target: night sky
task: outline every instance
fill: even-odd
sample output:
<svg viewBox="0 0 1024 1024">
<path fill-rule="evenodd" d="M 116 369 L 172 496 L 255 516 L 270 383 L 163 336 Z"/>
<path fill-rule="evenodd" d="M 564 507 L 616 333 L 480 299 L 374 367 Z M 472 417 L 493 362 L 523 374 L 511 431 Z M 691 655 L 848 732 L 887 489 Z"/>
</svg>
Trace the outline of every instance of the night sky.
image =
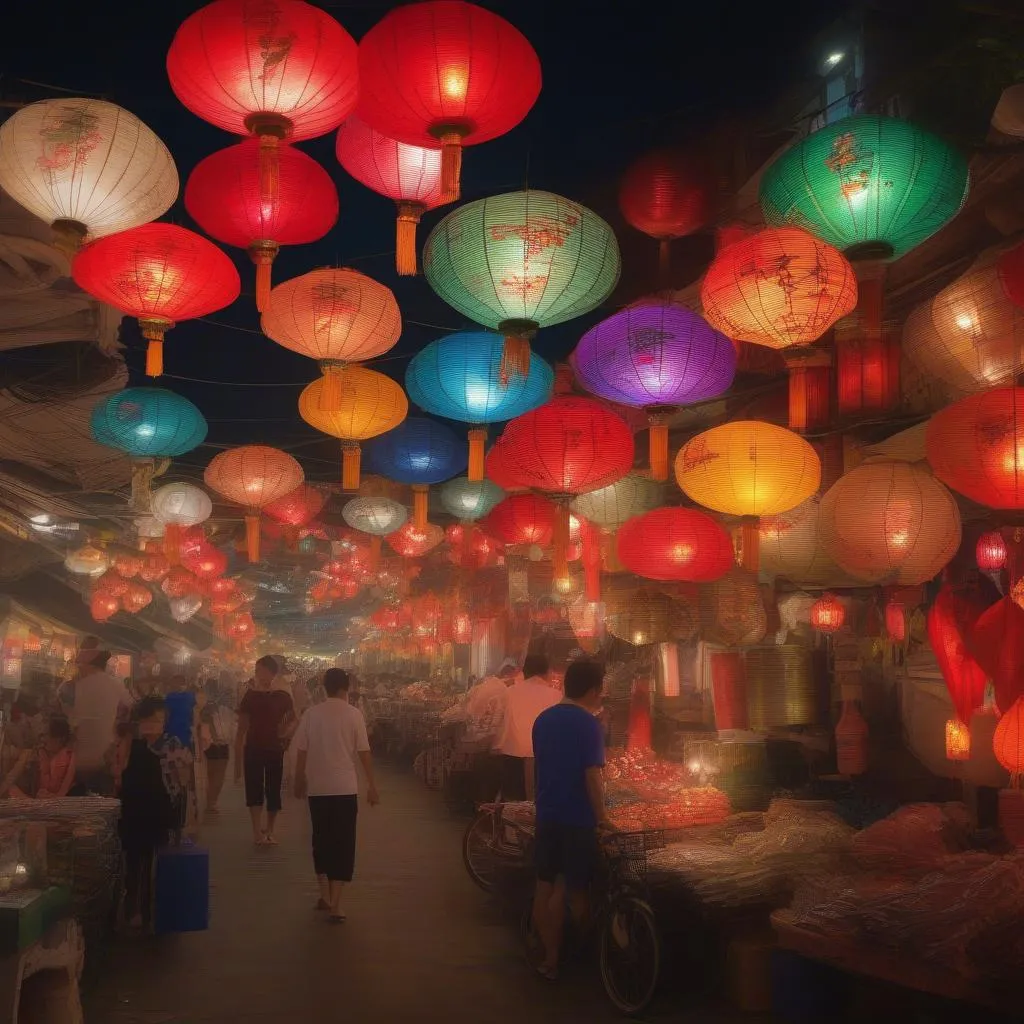
<svg viewBox="0 0 1024 1024">
<path fill-rule="evenodd" d="M 580 0 L 499 0 L 485 4 L 524 31 L 540 55 L 544 78 L 540 99 L 524 123 L 504 138 L 466 150 L 463 167 L 463 200 L 528 186 L 551 190 L 585 202 L 615 193 L 609 188 L 633 158 L 651 146 L 694 139 L 725 114 L 756 107 L 811 70 L 818 55 L 809 43 L 847 5 L 840 0 L 791 0 L 787 4 L 587 2 Z M 34 100 L 60 94 L 34 83 L 105 98 L 132 110 L 164 140 L 176 159 L 182 186 L 199 159 L 238 140 L 186 111 L 172 95 L 165 73 L 165 54 L 178 24 L 201 4 L 169 1 L 117 3 L 94 0 L 23 0 L 10 12 L 0 44 L 0 85 L 4 99 Z M 243 276 L 241 300 L 206 321 L 183 323 L 169 334 L 162 383 L 196 402 L 211 423 L 208 444 L 176 462 L 202 467 L 220 446 L 260 442 L 286 447 L 302 461 L 311 480 L 337 480 L 337 443 L 318 435 L 299 420 L 295 405 L 301 388 L 317 375 L 314 363 L 263 338 L 253 300 L 254 269 L 245 253 L 229 249 Z M 397 296 L 405 325 L 398 347 L 372 365 L 402 381 L 407 357 L 444 332 L 472 326 L 435 296 L 423 277 L 399 280 L 393 269 L 394 206 L 349 178 L 336 163 L 333 134 L 300 145 L 329 171 L 340 191 L 341 213 L 337 227 L 319 244 L 283 249 L 273 268 L 276 282 L 330 264 L 352 266 L 390 286 Z M 358 40 L 394 4 L 381 0 L 321 4 Z M 583 330 L 608 313 L 610 308 L 543 332 L 534 347 L 552 361 L 566 356 Z M 133 383 L 147 383 L 142 373 L 144 345 L 132 320 L 121 329 Z M 620 231 L 631 232 L 608 201 L 594 207 Z M 450 208 L 427 214 L 420 230 L 420 245 L 431 228 Z M 180 199 L 167 218 L 194 229 Z"/>
</svg>

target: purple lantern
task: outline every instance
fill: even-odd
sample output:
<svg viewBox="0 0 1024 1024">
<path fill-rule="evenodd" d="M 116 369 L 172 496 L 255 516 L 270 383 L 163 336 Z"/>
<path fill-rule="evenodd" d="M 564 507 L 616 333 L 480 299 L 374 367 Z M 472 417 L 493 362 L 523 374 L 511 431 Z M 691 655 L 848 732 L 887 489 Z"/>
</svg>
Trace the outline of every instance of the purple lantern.
<svg viewBox="0 0 1024 1024">
<path fill-rule="evenodd" d="M 730 339 L 710 326 L 700 315 L 678 304 L 646 299 L 624 309 L 596 325 L 582 337 L 570 359 L 579 382 L 593 394 L 621 404 L 642 408 L 648 413 L 650 424 L 650 459 L 652 476 L 657 480 L 668 479 L 668 418 L 678 406 L 715 398 L 730 388 L 736 371 L 736 350 Z"/>
</svg>

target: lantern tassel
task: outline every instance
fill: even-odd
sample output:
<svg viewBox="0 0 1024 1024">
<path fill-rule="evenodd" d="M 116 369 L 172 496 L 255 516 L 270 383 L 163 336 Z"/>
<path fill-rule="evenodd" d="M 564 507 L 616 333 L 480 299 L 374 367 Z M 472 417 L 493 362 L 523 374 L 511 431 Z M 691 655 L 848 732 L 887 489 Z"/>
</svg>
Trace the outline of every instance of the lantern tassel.
<svg viewBox="0 0 1024 1024">
<path fill-rule="evenodd" d="M 485 447 L 487 436 L 487 429 L 475 428 L 468 431 L 469 446 L 468 469 L 468 480 L 474 482 L 484 481 L 485 476 Z"/>
<path fill-rule="evenodd" d="M 452 203 L 459 200 L 461 192 L 462 136 L 461 132 L 446 132 L 439 137 L 442 145 L 441 174 L 440 186 L 443 204 Z"/>
<path fill-rule="evenodd" d="M 570 539 L 570 511 L 567 504 L 560 502 L 556 507 L 552 548 L 552 556 L 553 576 L 555 581 L 567 579 L 569 575 L 568 566 L 568 551 Z"/>
<path fill-rule="evenodd" d="M 663 422 L 652 421 L 649 426 L 649 457 L 651 476 L 655 481 L 667 481 L 669 465 L 669 448 L 668 425 Z"/>
<path fill-rule="evenodd" d="M 505 334 L 504 343 L 499 373 L 499 379 L 502 387 L 507 388 L 513 377 L 525 377 L 529 374 L 530 356 L 530 338 L 519 335 Z"/>
<path fill-rule="evenodd" d="M 428 520 L 428 487 L 424 485 L 413 485 L 413 495 L 414 501 L 413 518 L 414 526 L 418 529 L 423 529 L 427 526 Z"/>
<path fill-rule="evenodd" d="M 318 405 L 321 411 L 334 412 L 341 408 L 343 396 L 343 364 L 333 361 L 324 361 L 320 365 L 323 376 Z"/>
<path fill-rule="evenodd" d="M 597 602 L 601 600 L 600 576 L 601 572 L 601 557 L 600 542 L 597 528 L 585 522 L 581 531 L 582 551 L 582 557 L 584 568 L 585 598 L 588 602 Z"/>
<path fill-rule="evenodd" d="M 742 523 L 740 530 L 741 557 L 740 562 L 742 567 L 754 572 L 759 570 L 759 551 L 760 543 L 759 524 L 757 519 Z"/>
<path fill-rule="evenodd" d="M 256 243 L 249 248 L 249 255 L 256 268 L 256 305 L 259 312 L 264 313 L 269 304 L 272 282 L 272 265 L 280 247 L 274 242 L 265 241 Z"/>
<path fill-rule="evenodd" d="M 258 512 L 249 512 L 245 517 L 247 558 L 250 564 L 260 562 L 260 517 Z"/>
<path fill-rule="evenodd" d="M 421 204 L 410 202 L 399 202 L 396 226 L 396 271 L 401 276 L 415 276 L 418 270 L 417 261 L 417 229 L 424 208 Z"/>
<path fill-rule="evenodd" d="M 146 353 L 145 370 L 146 375 L 150 377 L 158 377 L 162 375 L 164 370 L 163 353 L 163 342 L 156 340 L 149 340 Z"/>
<path fill-rule="evenodd" d="M 790 430 L 800 433 L 806 432 L 808 425 L 808 394 L 807 367 L 802 365 L 794 365 L 789 369 L 788 408 L 788 425 Z"/>
<path fill-rule="evenodd" d="M 347 443 L 342 446 L 342 490 L 347 491 L 357 491 L 360 485 L 361 450 L 358 444 Z"/>
</svg>

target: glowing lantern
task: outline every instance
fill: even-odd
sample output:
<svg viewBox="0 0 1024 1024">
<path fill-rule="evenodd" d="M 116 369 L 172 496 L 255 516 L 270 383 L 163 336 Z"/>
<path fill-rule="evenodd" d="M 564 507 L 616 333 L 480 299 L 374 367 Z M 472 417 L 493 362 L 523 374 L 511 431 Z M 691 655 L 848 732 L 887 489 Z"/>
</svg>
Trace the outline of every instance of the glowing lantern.
<svg viewBox="0 0 1024 1024">
<path fill-rule="evenodd" d="M 821 337 L 837 320 L 853 311 L 857 301 L 857 281 L 852 267 L 839 251 L 804 231 L 794 228 L 768 228 L 724 245 L 709 266 L 700 290 L 705 320 L 728 337 L 776 349 L 809 345 Z"/>
<path fill-rule="evenodd" d="M 204 316 L 230 305 L 240 294 L 240 279 L 233 262 L 218 248 L 202 236 L 172 224 L 151 223 L 92 242 L 76 255 L 72 267 L 73 279 L 83 290 L 138 320 L 143 337 L 147 339 L 146 373 L 149 377 L 163 374 L 163 336 L 178 321 Z"/>
<path fill-rule="evenodd" d="M 408 411 L 408 401 L 400 385 L 385 375 L 356 365 L 338 367 L 332 379 L 323 376 L 306 387 L 299 397 L 299 411 L 301 418 L 319 431 L 342 440 L 342 488 L 347 491 L 357 490 L 360 486 L 361 456 L 360 442 L 394 429 L 404 420 Z M 338 401 L 332 405 L 325 396 L 336 384 L 340 389 Z"/>
<path fill-rule="evenodd" d="M 203 544 L 199 549 L 182 558 L 182 564 L 197 577 L 202 580 L 206 580 L 223 575 L 227 567 L 227 556 L 213 545 Z"/>
<path fill-rule="evenodd" d="M 693 638 L 698 628 L 698 615 L 690 603 L 682 600 L 675 600 L 663 592 L 649 588 L 642 588 L 610 597 L 606 605 L 606 629 L 612 635 L 634 646 L 645 646 L 650 644 L 677 641 L 684 642 Z"/>
<path fill-rule="evenodd" d="M 903 643 L 906 638 L 906 609 L 903 604 L 895 600 L 889 600 L 885 607 L 885 625 L 887 634 L 891 640 L 897 643 Z"/>
<path fill-rule="evenodd" d="M 393 348 L 401 333 L 401 317 L 396 300 L 390 289 L 353 269 L 323 268 L 287 281 L 272 290 L 268 306 L 261 319 L 262 330 L 269 337 L 284 347 L 318 361 L 327 379 L 327 386 L 320 402 L 322 408 L 332 412 L 342 401 L 342 392 L 347 389 L 342 379 L 343 364 L 373 358 Z"/>
<path fill-rule="evenodd" d="M 1012 592 L 981 612 L 974 608 L 974 617 L 968 620 L 968 642 L 973 656 L 992 682 L 997 706 L 1002 712 L 1008 709 L 1024 692 L 1024 681 L 1021 677 L 1020 666 L 1024 660 L 1024 612 Z"/>
<path fill-rule="evenodd" d="M 1024 509 L 1024 388 L 1008 387 L 972 395 L 936 413 L 928 423 L 926 439 L 927 456 L 935 475 L 950 487 L 978 503 L 996 509 Z"/>
<path fill-rule="evenodd" d="M 778 516 L 797 506 L 816 492 L 820 483 L 821 470 L 819 458 L 811 445 L 796 433 L 762 421 L 733 421 L 703 432 L 686 443 L 677 455 L 675 466 L 677 482 L 684 493 L 701 505 L 726 514 L 747 517 Z M 757 523 L 748 521 L 743 525 L 742 562 L 747 568 L 756 569 L 759 563 L 759 529 Z"/>
<path fill-rule="evenodd" d="M 613 231 L 607 223 L 587 208 L 551 193 L 531 190 L 503 194 L 468 203 L 446 216 L 431 232 L 424 249 L 424 272 L 433 290 L 452 307 L 483 326 L 498 330 L 506 338 L 500 374 L 503 379 L 527 375 L 530 369 L 529 341 L 540 328 L 573 319 L 599 306 L 614 289 L 620 273 L 620 256 Z"/>
<path fill-rule="evenodd" d="M 197 595 L 201 593 L 202 586 L 197 576 L 186 568 L 179 566 L 171 569 L 161 584 L 161 589 L 170 598 L 179 598 L 190 594 Z"/>
<path fill-rule="evenodd" d="M 97 592 L 90 598 L 90 609 L 92 617 L 98 622 L 105 622 L 120 610 L 120 599 L 104 592 Z"/>
<path fill-rule="evenodd" d="M 102 592 L 118 598 L 122 597 L 129 589 L 132 583 L 115 571 L 108 570 L 96 580 L 95 589 Z"/>
<path fill-rule="evenodd" d="M 834 595 L 826 593 L 813 604 L 810 611 L 810 623 L 812 627 L 820 632 L 828 634 L 838 632 L 844 624 L 846 615 L 844 607 Z"/>
<path fill-rule="evenodd" d="M 618 531 L 618 558 L 628 570 L 644 578 L 669 581 L 710 582 L 724 575 L 734 565 L 734 553 L 730 537 L 716 520 L 702 511 L 680 508 L 662 508 L 631 518 Z"/>
<path fill-rule="evenodd" d="M 1004 539 L 999 531 L 988 531 L 980 536 L 976 545 L 976 559 L 978 568 L 985 572 L 997 572 L 1003 569 L 1006 564 L 1008 552 Z"/>
<path fill-rule="evenodd" d="M 504 549 L 503 543 L 488 535 L 483 529 L 466 523 L 449 525 L 444 532 L 450 549 L 448 555 L 450 561 L 463 568 L 480 569 L 497 565 Z"/>
<path fill-rule="evenodd" d="M 325 496 L 321 490 L 307 484 L 303 484 L 294 490 L 265 506 L 263 510 L 271 519 L 287 527 L 300 527 L 305 525 L 317 516 L 324 506 Z"/>
<path fill-rule="evenodd" d="M 946 759 L 954 761 L 966 761 L 970 759 L 971 748 L 969 727 L 957 719 L 949 719 L 945 725 L 945 747 Z"/>
<path fill-rule="evenodd" d="M 212 513 L 212 503 L 210 497 L 198 486 L 185 482 L 177 482 L 163 485 L 152 495 L 152 509 L 155 518 L 164 525 L 164 546 L 168 559 L 176 562 L 180 555 L 183 530 L 204 523 Z"/>
<path fill-rule="evenodd" d="M 512 494 L 497 504 L 486 518 L 484 526 L 505 544 L 548 546 L 552 540 L 555 522 L 555 505 L 539 495 L 527 494 Z"/>
<path fill-rule="evenodd" d="M 148 588 L 138 584 L 132 584 L 121 599 L 122 608 L 130 614 L 137 614 L 143 610 L 151 604 L 153 597 L 152 593 Z"/>
<path fill-rule="evenodd" d="M 170 563 L 166 556 L 158 551 L 149 551 L 144 555 L 142 567 L 139 574 L 141 579 L 147 582 L 159 582 L 167 575 L 171 568 Z"/>
<path fill-rule="evenodd" d="M 844 570 L 863 582 L 911 585 L 922 584 L 936 575 L 953 557 L 961 540 L 961 520 L 955 497 L 926 470 L 910 463 L 881 461 L 864 463 L 839 479 L 820 501 L 820 528 L 827 551 Z"/>
<path fill-rule="evenodd" d="M 105 573 L 110 566 L 110 559 L 103 550 L 90 544 L 87 544 L 67 554 L 64 563 L 66 569 L 73 574 L 91 577 L 98 577 Z"/>
<path fill-rule="evenodd" d="M 796 507 L 780 515 L 760 518 L 759 527 L 759 568 L 767 577 L 782 577 L 799 586 L 816 587 L 854 586 L 857 581 L 838 566 L 827 551 L 820 531 L 820 498 L 814 495 Z"/>
<path fill-rule="evenodd" d="M 486 331 L 464 331 L 433 341 L 414 356 L 407 368 L 405 382 L 410 400 L 426 411 L 445 418 L 470 423 L 473 427 L 469 433 L 469 479 L 479 481 L 484 477 L 484 450 L 487 434 L 484 424 L 510 420 L 540 406 L 551 397 L 554 376 L 549 364 L 531 353 L 528 373 L 502 384 L 500 380 L 503 342 L 499 336 Z"/>
<path fill-rule="evenodd" d="M 407 522 L 402 526 L 388 535 L 388 543 L 397 554 L 407 557 L 416 558 L 424 555 L 441 543 L 445 535 L 441 527 L 429 523 L 422 527 L 417 526 L 414 522 Z"/>
<path fill-rule="evenodd" d="M 1010 708 L 1002 716 L 995 730 L 993 741 L 993 747 L 997 760 L 1011 774 L 1011 787 L 1019 788 L 1021 775 L 1024 771 L 1024 698 L 1018 698 Z"/>
<path fill-rule="evenodd" d="M 607 318 L 585 333 L 571 356 L 572 366 L 579 381 L 589 392 L 614 402 L 647 410 L 650 421 L 650 462 L 653 479 L 661 481 L 668 479 L 668 418 L 678 406 L 718 397 L 731 387 L 736 367 L 736 350 L 731 340 L 708 325 L 697 313 L 671 302 L 642 301 Z"/>
<path fill-rule="evenodd" d="M 58 246 L 72 253 L 87 237 L 96 238 L 148 223 L 165 213 L 177 199 L 179 183 L 175 166 L 169 150 L 149 128 L 125 109 L 99 99 L 61 98 L 35 102 L 15 111 L 0 127 L 0 186 L 18 203 L 54 228 Z"/>
<path fill-rule="evenodd" d="M 487 515 L 505 496 L 504 491 L 490 480 L 474 481 L 464 478 L 456 478 L 445 483 L 440 490 L 440 498 L 445 511 L 461 521 L 474 521 Z"/>
<path fill-rule="evenodd" d="M 256 268 L 256 306 L 261 313 L 267 308 L 271 289 L 271 266 L 282 245 L 299 245 L 314 242 L 324 237 L 336 223 L 338 215 L 337 190 L 329 175 L 316 161 L 299 150 L 289 146 L 282 147 L 276 155 L 277 167 L 275 176 L 269 182 L 264 172 L 265 152 L 260 140 L 248 140 L 207 156 L 195 167 L 186 185 L 184 200 L 188 213 L 205 232 L 225 244 L 246 249 Z"/>
<path fill-rule="evenodd" d="M 616 529 L 633 517 L 652 510 L 662 503 L 663 489 L 660 483 L 647 477 L 631 473 L 606 486 L 577 496 L 571 506 L 574 511 L 596 525 L 609 529 Z"/>
<path fill-rule="evenodd" d="M 371 535 L 371 567 L 376 567 L 380 556 L 381 538 L 397 530 L 406 522 L 408 515 L 407 509 L 396 501 L 383 497 L 357 497 L 347 502 L 341 511 L 345 522 L 355 530 Z"/>
<path fill-rule="evenodd" d="M 416 229 L 423 213 L 441 203 L 441 151 L 403 143 L 382 134 L 353 116 L 339 128 L 336 144 L 336 153 L 339 163 L 353 178 L 374 191 L 394 201 L 398 209 L 396 225 L 396 269 L 400 276 L 416 275 L 417 270 Z"/>
<path fill-rule="evenodd" d="M 360 116 L 376 130 L 408 144 L 442 149 L 441 186 L 445 202 L 459 199 L 462 147 L 486 142 L 507 133 L 524 119 L 539 95 L 541 84 L 540 61 L 527 39 L 510 23 L 484 8 L 458 0 L 432 0 L 392 10 L 363 37 L 359 45 Z"/>
<path fill-rule="evenodd" d="M 183 623 L 189 621 L 202 607 L 202 600 L 194 596 L 188 596 L 180 598 L 171 598 L 168 603 L 171 615 L 176 622 Z"/>
<path fill-rule="evenodd" d="M 466 469 L 466 453 L 458 438 L 449 428 L 433 420 L 422 417 L 409 417 L 393 429 L 367 445 L 365 454 L 372 471 L 404 484 L 412 485 L 414 495 L 414 523 L 422 529 L 427 523 L 429 485 L 444 482 Z"/>
<path fill-rule="evenodd" d="M 113 567 L 121 577 L 128 579 L 138 576 L 142 568 L 142 558 L 136 555 L 122 552 L 115 555 L 112 560 Z"/>
<path fill-rule="evenodd" d="M 898 256 L 915 247 L 953 218 L 963 206 L 968 190 L 967 161 L 936 136 L 905 121 L 872 115 L 857 115 L 832 123 L 810 134 L 780 155 L 765 171 L 760 184 L 760 203 L 767 223 L 800 225 L 855 258 L 885 258 Z"/>
<path fill-rule="evenodd" d="M 214 457 L 205 470 L 204 480 L 207 485 L 227 499 L 245 508 L 247 548 L 250 562 L 259 561 L 259 509 L 291 492 L 303 482 L 304 474 L 298 462 L 285 452 L 267 446 L 247 445 L 223 451 Z"/>
</svg>

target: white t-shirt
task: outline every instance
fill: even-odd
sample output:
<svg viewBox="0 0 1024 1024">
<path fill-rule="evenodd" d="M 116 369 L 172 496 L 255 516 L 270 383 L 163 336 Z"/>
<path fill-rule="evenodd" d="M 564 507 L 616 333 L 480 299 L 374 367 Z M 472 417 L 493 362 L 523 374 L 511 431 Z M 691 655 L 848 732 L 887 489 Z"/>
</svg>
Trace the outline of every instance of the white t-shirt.
<svg viewBox="0 0 1024 1024">
<path fill-rule="evenodd" d="M 537 717 L 545 710 L 561 701 L 563 695 L 538 676 L 516 682 L 509 690 L 505 711 L 503 732 L 497 748 L 500 753 L 510 756 L 524 758 L 533 758 L 532 730 Z"/>
<path fill-rule="evenodd" d="M 358 792 L 357 756 L 359 752 L 370 750 L 363 714 L 344 699 L 328 697 L 324 702 L 311 706 L 302 716 L 295 737 L 295 750 L 307 752 L 306 774 L 308 796 L 352 795 Z"/>
<path fill-rule="evenodd" d="M 69 716 L 71 725 L 75 730 L 75 756 L 78 769 L 93 770 L 103 767 L 104 756 L 115 740 L 115 726 L 119 710 L 130 708 L 132 701 L 123 683 L 103 671 L 97 670 L 76 680 L 74 684 L 74 697 Z"/>
<path fill-rule="evenodd" d="M 503 731 L 504 718 L 508 699 L 509 688 L 503 680 L 497 677 L 488 677 L 471 689 L 467 695 L 464 708 L 465 716 L 468 720 L 467 739 L 499 738 Z"/>
</svg>

